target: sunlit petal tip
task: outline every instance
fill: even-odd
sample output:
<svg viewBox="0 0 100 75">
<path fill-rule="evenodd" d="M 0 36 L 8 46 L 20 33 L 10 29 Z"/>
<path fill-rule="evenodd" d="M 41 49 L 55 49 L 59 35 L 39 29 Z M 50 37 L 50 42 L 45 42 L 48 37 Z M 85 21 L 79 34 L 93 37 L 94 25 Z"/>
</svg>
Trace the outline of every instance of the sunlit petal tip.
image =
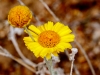
<svg viewBox="0 0 100 75">
<path fill-rule="evenodd" d="M 54 52 L 52 53 L 54 56 L 58 56 L 58 52 Z"/>
<path fill-rule="evenodd" d="M 51 23 L 53 26 L 53 22 L 52 21 L 48 21 L 49 26 Z"/>
<path fill-rule="evenodd" d="M 23 40 L 27 40 L 28 37 L 24 37 Z"/>
<path fill-rule="evenodd" d="M 39 55 L 38 54 L 34 53 L 34 54 L 38 59 Z"/>
<path fill-rule="evenodd" d="M 45 31 L 44 25 L 39 26 L 37 27 L 41 32 Z"/>
<path fill-rule="evenodd" d="M 48 20 L 48 25 L 53 26 L 53 22 L 49 21 Z"/>
<path fill-rule="evenodd" d="M 65 26 L 63 23 L 59 22 L 55 23 L 57 24 L 61 24 L 59 25 Z"/>
<path fill-rule="evenodd" d="M 73 38 L 75 38 L 75 35 L 73 33 Z"/>
<path fill-rule="evenodd" d="M 53 30 L 56 32 L 60 31 L 63 27 L 65 27 L 62 23 L 58 22 L 56 23 L 55 23 L 52 29 Z"/>
<path fill-rule="evenodd" d="M 47 54 L 46 57 L 47 60 L 51 59 L 51 54 Z"/>
<path fill-rule="evenodd" d="M 29 37 L 25 37 L 23 38 L 24 42 L 28 43 L 26 42 L 32 42 L 32 39 Z"/>
<path fill-rule="evenodd" d="M 68 49 L 72 49 L 72 48 L 71 44 Z"/>
<path fill-rule="evenodd" d="M 26 32 L 27 33 L 25 29 L 24 32 Z"/>
</svg>

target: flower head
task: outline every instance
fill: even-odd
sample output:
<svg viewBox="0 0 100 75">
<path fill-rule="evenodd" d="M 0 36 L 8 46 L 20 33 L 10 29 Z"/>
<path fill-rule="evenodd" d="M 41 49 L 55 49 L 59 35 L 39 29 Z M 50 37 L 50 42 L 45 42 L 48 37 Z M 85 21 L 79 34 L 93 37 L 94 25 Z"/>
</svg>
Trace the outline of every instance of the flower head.
<svg viewBox="0 0 100 75">
<path fill-rule="evenodd" d="M 63 52 L 65 52 L 63 51 L 67 48 L 70 48 L 71 50 L 72 47 L 70 43 L 68 43 L 74 41 L 74 37 L 76 37 L 72 34 L 71 33 L 72 31 L 70 30 L 68 26 L 66 26 L 63 24 L 59 22 L 58 22 L 55 24 L 52 23 L 54 22 L 49 22 L 45 24 L 38 27 L 33 26 L 35 25 L 30 25 L 28 31 L 29 29 L 30 34 L 33 36 L 34 40 L 34 41 L 29 37 L 24 37 L 24 40 L 25 44 L 27 47 L 29 49 L 33 52 L 36 57 L 43 57 L 41 58 L 47 57 L 45 58 L 50 59 L 52 54 L 56 56 L 58 56 L 58 53 Z"/>
<path fill-rule="evenodd" d="M 8 16 L 8 20 L 11 25 L 15 27 L 20 27 L 18 28 L 24 27 L 29 24 L 32 18 L 32 14 L 28 7 L 20 5 L 13 7 L 9 12 Z"/>
</svg>

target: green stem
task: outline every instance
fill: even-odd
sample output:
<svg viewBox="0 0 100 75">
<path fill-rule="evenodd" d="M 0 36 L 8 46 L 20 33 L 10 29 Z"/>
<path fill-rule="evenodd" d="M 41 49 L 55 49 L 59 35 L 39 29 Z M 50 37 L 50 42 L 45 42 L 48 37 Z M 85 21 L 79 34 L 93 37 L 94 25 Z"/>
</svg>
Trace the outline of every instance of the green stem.
<svg viewBox="0 0 100 75">
<path fill-rule="evenodd" d="M 48 59 L 44 58 L 49 71 L 50 71 L 50 73 L 51 75 L 55 75 L 54 72 L 53 68 L 52 59 L 46 60 Z"/>
<path fill-rule="evenodd" d="M 28 30 L 26 26 L 25 29 L 26 31 L 33 41 L 35 41 L 33 37 Z"/>
</svg>

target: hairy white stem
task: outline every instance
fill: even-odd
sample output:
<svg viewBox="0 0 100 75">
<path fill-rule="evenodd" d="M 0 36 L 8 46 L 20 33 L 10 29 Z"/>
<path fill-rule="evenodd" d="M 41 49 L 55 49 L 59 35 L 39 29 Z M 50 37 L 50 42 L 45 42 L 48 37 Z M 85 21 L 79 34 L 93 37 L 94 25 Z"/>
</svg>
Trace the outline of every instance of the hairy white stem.
<svg viewBox="0 0 100 75">
<path fill-rule="evenodd" d="M 10 28 L 9 38 L 12 42 L 16 50 L 22 59 L 29 65 L 33 67 L 36 67 L 36 64 L 32 62 L 23 55 L 19 47 L 15 37 L 14 29 L 11 25 Z"/>
<path fill-rule="evenodd" d="M 37 70 L 36 73 L 38 75 L 42 75 L 40 74 L 45 75 L 45 73 L 48 74 L 50 74 L 49 69 L 48 71 L 45 63 L 45 61 L 39 63 L 37 64 L 37 68 L 38 72 Z"/>
<path fill-rule="evenodd" d="M 72 52 L 69 57 L 69 59 L 71 62 L 71 66 L 70 75 L 72 75 L 73 68 L 74 62 L 75 58 L 74 60 L 75 55 L 78 51 L 77 48 L 72 48 L 71 50 Z"/>
<path fill-rule="evenodd" d="M 61 21 L 59 19 L 54 13 L 43 0 L 39 0 L 49 12 L 54 18 L 56 21 Z"/>
<path fill-rule="evenodd" d="M 74 60 L 71 62 L 71 66 L 70 75 L 72 75 L 73 68 Z"/>
<path fill-rule="evenodd" d="M 78 46 L 86 59 L 91 70 L 92 74 L 92 75 L 96 75 L 96 74 L 92 65 L 85 51 L 79 43 L 75 40 L 76 45 Z"/>
<path fill-rule="evenodd" d="M 49 70 L 51 75 L 55 75 L 54 72 L 53 68 L 52 59 L 47 60 L 45 57 L 44 59 Z"/>
<path fill-rule="evenodd" d="M 55 68 L 54 72 L 55 70 L 55 75 L 65 75 L 64 72 L 65 71 L 61 68 Z"/>
<path fill-rule="evenodd" d="M 76 75 L 80 75 L 80 73 L 76 66 L 74 65 L 76 64 L 73 65 Z M 70 61 L 70 56 L 67 50 L 66 49 L 65 53 L 68 57 Z"/>
</svg>

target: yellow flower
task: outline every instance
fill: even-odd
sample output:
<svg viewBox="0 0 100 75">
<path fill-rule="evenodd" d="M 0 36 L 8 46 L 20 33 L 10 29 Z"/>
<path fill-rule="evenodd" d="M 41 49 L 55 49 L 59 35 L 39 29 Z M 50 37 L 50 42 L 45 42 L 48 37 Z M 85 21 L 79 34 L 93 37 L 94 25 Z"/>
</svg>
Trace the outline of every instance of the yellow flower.
<svg viewBox="0 0 100 75">
<path fill-rule="evenodd" d="M 47 57 L 45 58 L 50 59 L 52 54 L 56 56 L 58 56 L 58 53 L 63 52 L 65 52 L 63 51 L 67 48 L 71 49 L 72 47 L 70 43 L 68 43 L 74 41 L 75 36 L 72 34 L 69 33 L 73 32 L 68 28 L 70 27 L 66 26 L 63 24 L 59 22 L 55 23 L 57 24 L 52 24 L 54 23 L 49 21 L 50 22 L 46 23 L 45 24 L 38 27 L 33 26 L 35 25 L 30 25 L 28 30 L 33 37 L 34 38 L 34 42 L 30 37 L 24 37 L 24 39 L 23 39 L 25 43 L 25 45 L 26 45 L 28 49 L 32 51 L 36 57 L 43 57 L 41 58 Z"/>
<path fill-rule="evenodd" d="M 20 27 L 18 28 L 24 27 L 29 24 L 32 18 L 32 14 L 28 7 L 20 5 L 13 7 L 9 12 L 8 16 L 8 20 L 11 25 L 15 27 Z"/>
</svg>

